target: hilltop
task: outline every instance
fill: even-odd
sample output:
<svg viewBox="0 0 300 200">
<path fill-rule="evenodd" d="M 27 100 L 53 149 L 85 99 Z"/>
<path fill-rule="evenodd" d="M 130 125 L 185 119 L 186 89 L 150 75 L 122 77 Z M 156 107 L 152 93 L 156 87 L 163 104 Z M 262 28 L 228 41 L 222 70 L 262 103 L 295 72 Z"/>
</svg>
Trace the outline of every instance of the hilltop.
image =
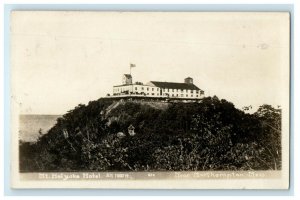
<svg viewBox="0 0 300 200">
<path fill-rule="evenodd" d="M 233 104 L 225 100 L 214 97 L 207 97 L 198 102 L 182 103 L 184 102 L 171 103 L 158 101 L 128 100 L 115 100 L 102 98 L 96 101 L 92 101 L 85 105 L 81 104 L 60 117 L 48 133 L 42 136 L 34 143 L 20 143 L 20 170 L 24 172 L 29 171 L 109 171 L 177 170 L 246 170 L 253 169 L 258 170 L 281 169 L 281 110 L 264 104 L 253 114 L 248 114 L 241 110 L 235 108 Z M 129 134 L 129 127 L 134 127 L 134 134 Z"/>
</svg>

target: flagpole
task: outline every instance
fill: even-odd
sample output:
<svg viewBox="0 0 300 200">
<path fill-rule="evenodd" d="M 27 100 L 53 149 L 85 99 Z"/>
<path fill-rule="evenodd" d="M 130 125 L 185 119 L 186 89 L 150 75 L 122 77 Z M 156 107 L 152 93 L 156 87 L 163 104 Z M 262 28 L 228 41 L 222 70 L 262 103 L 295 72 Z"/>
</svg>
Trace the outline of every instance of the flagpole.
<svg viewBox="0 0 300 200">
<path fill-rule="evenodd" d="M 135 64 L 130 63 L 130 67 L 129 65 L 130 69 L 130 74 L 132 81 L 134 80 L 133 79 L 131 75 L 131 68 L 136 66 L 135 65 Z M 133 92 L 133 81 L 132 83 L 131 81 L 132 89 L 132 94 Z"/>
<path fill-rule="evenodd" d="M 133 80 L 131 74 L 131 72 L 132 64 L 130 64 L 129 68 L 130 66 L 130 75 L 132 80 Z M 133 83 L 131 82 L 132 87 L 132 91 L 130 93 L 130 97 L 132 93 L 133 95 Z"/>
</svg>

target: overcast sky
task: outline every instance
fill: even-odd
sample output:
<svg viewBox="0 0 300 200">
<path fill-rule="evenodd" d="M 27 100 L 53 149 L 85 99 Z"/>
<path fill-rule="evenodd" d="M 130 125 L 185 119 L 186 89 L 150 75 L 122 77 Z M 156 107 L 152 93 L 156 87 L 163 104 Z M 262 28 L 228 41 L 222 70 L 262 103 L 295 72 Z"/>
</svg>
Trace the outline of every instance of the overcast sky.
<svg viewBox="0 0 300 200">
<path fill-rule="evenodd" d="M 149 81 L 159 81 L 182 82 L 184 78 L 189 76 L 193 78 L 195 84 L 209 95 L 214 95 L 232 102 L 239 108 L 250 105 L 256 107 L 265 103 L 275 105 L 282 105 L 282 91 L 287 89 L 289 58 L 289 15 L 285 13 L 146 13 L 106 12 L 13 12 L 11 26 L 11 46 L 12 94 L 14 102 L 19 103 L 21 114 L 62 114 L 81 103 L 87 104 L 89 100 L 95 100 L 112 92 L 112 86 L 120 84 L 122 80 L 122 74 L 129 73 L 130 62 L 137 65 L 132 69 L 133 81 L 140 81 L 145 83 Z"/>
</svg>

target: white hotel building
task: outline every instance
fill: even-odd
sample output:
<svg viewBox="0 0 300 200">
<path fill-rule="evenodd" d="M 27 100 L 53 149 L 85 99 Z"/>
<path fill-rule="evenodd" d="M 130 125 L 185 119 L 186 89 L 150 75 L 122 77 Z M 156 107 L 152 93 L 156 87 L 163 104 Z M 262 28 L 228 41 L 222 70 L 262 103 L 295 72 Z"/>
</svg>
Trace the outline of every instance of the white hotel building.
<svg viewBox="0 0 300 200">
<path fill-rule="evenodd" d="M 189 77 L 184 79 L 184 83 L 165 82 L 151 81 L 146 84 L 140 82 L 132 83 L 132 76 L 129 74 L 124 74 L 123 77 L 122 85 L 113 86 L 113 96 L 134 96 L 157 97 L 171 98 L 194 99 L 200 99 L 204 97 L 204 91 L 200 89 L 195 85 L 193 83 L 193 79 Z"/>
</svg>

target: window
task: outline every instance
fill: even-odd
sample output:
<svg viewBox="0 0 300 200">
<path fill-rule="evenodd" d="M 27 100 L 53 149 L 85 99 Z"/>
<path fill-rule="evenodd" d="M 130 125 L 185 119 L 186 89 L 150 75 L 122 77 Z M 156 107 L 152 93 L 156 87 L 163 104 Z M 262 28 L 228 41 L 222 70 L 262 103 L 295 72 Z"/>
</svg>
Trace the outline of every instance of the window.
<svg viewBox="0 0 300 200">
<path fill-rule="evenodd" d="M 154 88 L 152 88 L 152 91 L 154 91 Z"/>
<path fill-rule="evenodd" d="M 196 90 L 196 94 L 198 94 L 198 92 L 200 91 Z"/>
<path fill-rule="evenodd" d="M 167 89 L 167 92 L 169 92 L 169 89 Z"/>
<path fill-rule="evenodd" d="M 191 93 L 193 93 L 193 90 L 191 90 Z"/>
<path fill-rule="evenodd" d="M 187 97 L 188 97 L 187 93 L 186 96 Z"/>
<path fill-rule="evenodd" d="M 146 94 L 149 95 L 149 93 Z"/>
<path fill-rule="evenodd" d="M 195 96 L 198 97 L 198 95 Z"/>
<path fill-rule="evenodd" d="M 190 96 L 193 97 L 193 95 Z"/>
<path fill-rule="evenodd" d="M 172 94 L 172 97 L 174 97 L 174 94 Z"/>
<path fill-rule="evenodd" d="M 159 91 L 159 88 L 157 88 L 157 91 Z"/>
<path fill-rule="evenodd" d="M 204 91 L 201 91 L 200 94 L 203 95 L 204 95 Z"/>
<path fill-rule="evenodd" d="M 137 90 L 137 87 L 135 87 L 135 90 Z"/>
<path fill-rule="evenodd" d="M 157 96 L 159 96 L 159 93 L 157 93 Z"/>
<path fill-rule="evenodd" d="M 178 97 L 178 94 L 175 95 Z"/>
<path fill-rule="evenodd" d="M 183 97 L 183 94 L 181 94 L 181 97 Z"/>
<path fill-rule="evenodd" d="M 152 95 L 155 95 L 153 92 Z"/>
<path fill-rule="evenodd" d="M 140 88 L 143 90 L 144 90 L 144 87 Z"/>
<path fill-rule="evenodd" d="M 174 92 L 174 89 L 172 89 L 172 92 Z"/>
<path fill-rule="evenodd" d="M 147 86 L 147 91 L 149 91 L 149 88 Z"/>
</svg>

